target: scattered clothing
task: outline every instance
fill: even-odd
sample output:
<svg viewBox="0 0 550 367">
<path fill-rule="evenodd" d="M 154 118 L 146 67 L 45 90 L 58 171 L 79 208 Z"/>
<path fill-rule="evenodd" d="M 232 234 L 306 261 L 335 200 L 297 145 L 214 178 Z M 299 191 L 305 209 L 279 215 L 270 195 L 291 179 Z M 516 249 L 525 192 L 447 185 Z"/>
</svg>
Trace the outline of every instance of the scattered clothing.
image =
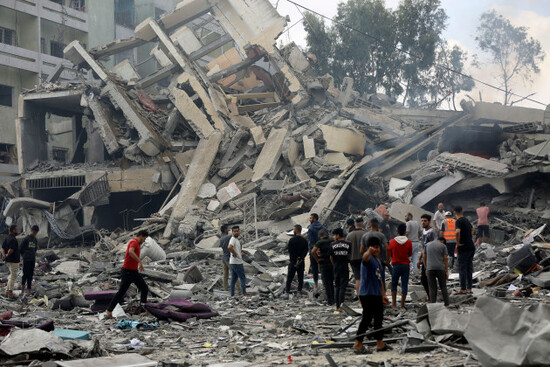
<svg viewBox="0 0 550 367">
<path fill-rule="evenodd" d="M 145 309 L 160 320 L 168 320 L 181 321 L 185 322 L 189 319 L 194 317 L 198 319 L 209 319 L 218 316 L 218 312 L 213 312 L 209 306 L 205 304 L 191 302 L 181 298 L 179 298 L 159 303 L 147 303 L 144 305 Z"/>
<path fill-rule="evenodd" d="M 158 322 L 150 323 L 142 322 L 131 320 L 121 320 L 117 323 L 116 327 L 117 329 L 126 330 L 134 329 L 143 330 L 152 330 L 156 329 L 159 325 L 159 323 Z"/>
</svg>

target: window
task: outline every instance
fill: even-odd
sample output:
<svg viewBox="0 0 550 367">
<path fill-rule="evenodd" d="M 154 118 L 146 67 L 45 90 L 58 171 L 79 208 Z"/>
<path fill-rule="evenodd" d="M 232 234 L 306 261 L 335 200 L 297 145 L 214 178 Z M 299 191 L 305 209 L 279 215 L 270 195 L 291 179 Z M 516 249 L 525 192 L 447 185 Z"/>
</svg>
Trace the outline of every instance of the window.
<svg viewBox="0 0 550 367">
<path fill-rule="evenodd" d="M 134 13 L 134 0 L 115 0 L 115 22 L 120 25 L 130 28 L 135 28 Z"/>
<path fill-rule="evenodd" d="M 68 149 L 59 147 L 52 147 L 52 156 L 53 160 L 63 163 L 66 163 L 68 158 Z"/>
<path fill-rule="evenodd" d="M 66 46 L 66 45 L 60 42 L 54 41 L 50 41 L 50 55 L 53 56 L 61 58 L 64 58 L 63 51 Z"/>
<path fill-rule="evenodd" d="M 2 43 L 16 46 L 16 35 L 14 30 L 9 29 L 1 27 L 0 28 L 0 43 Z"/>
<path fill-rule="evenodd" d="M 70 8 L 72 8 L 79 11 L 85 11 L 85 0 L 71 0 L 70 4 Z"/>
<path fill-rule="evenodd" d="M 5 106 L 9 106 L 10 108 L 13 104 L 13 87 L 4 85 L 0 85 L 0 105 Z"/>
<path fill-rule="evenodd" d="M 41 53 L 46 54 L 47 54 L 47 49 L 46 42 L 44 38 L 41 38 L 40 41 L 40 45 Z"/>
<path fill-rule="evenodd" d="M 49 0 L 52 2 L 56 3 L 60 5 L 63 5 L 63 0 Z"/>
</svg>

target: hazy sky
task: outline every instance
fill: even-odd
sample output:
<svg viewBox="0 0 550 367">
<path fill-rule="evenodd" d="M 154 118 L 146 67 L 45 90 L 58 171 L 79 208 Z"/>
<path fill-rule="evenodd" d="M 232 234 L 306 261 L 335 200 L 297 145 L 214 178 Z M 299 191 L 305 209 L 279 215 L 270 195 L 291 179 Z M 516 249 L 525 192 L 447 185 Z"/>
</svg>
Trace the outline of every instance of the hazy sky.
<svg viewBox="0 0 550 367">
<path fill-rule="evenodd" d="M 483 12 L 494 9 L 509 19 L 516 26 L 524 26 L 529 28 L 529 34 L 541 42 L 543 48 L 548 54 L 541 66 L 541 72 L 533 77 L 534 81 L 532 85 L 524 85 L 521 80 L 516 80 L 514 92 L 523 95 L 537 92 L 532 98 L 544 103 L 550 103 L 550 0 L 442 0 L 442 5 L 448 16 L 447 28 L 442 36 L 453 44 L 458 44 L 467 50 L 469 55 L 478 54 L 481 63 L 480 68 L 469 68 L 467 72 L 483 81 L 493 84 L 498 85 L 493 67 L 484 62 L 486 57 L 476 47 L 474 39 L 480 16 Z M 336 13 L 338 3 L 343 1 L 331 0 L 293 0 L 296 2 L 332 18 Z M 281 15 L 290 17 L 289 26 L 300 20 L 301 16 L 295 5 L 285 0 L 270 0 L 273 5 L 277 5 L 277 9 Z M 295 26 L 279 38 L 280 42 L 285 43 L 293 41 L 301 46 L 306 47 L 305 32 L 301 23 Z M 487 87 L 476 86 L 475 90 L 469 93 L 477 101 L 481 92 L 483 100 L 489 102 L 502 102 L 503 98 L 502 93 Z M 529 107 L 544 108 L 544 106 L 530 102 L 524 102 L 518 105 Z M 386 0 L 387 7 L 395 8 L 400 0 Z M 440 108 L 447 108 L 446 103 Z"/>
</svg>

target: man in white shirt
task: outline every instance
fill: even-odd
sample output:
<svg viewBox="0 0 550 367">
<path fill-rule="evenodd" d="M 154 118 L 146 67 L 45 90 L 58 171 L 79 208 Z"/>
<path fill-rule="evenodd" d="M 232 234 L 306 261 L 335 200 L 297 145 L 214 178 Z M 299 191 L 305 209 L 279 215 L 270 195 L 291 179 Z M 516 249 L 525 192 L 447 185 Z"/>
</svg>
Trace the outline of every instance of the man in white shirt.
<svg viewBox="0 0 550 367">
<path fill-rule="evenodd" d="M 443 223 L 445 219 L 445 208 L 443 203 L 439 203 L 438 206 L 438 210 L 434 213 L 433 218 L 433 227 L 436 232 L 437 236 L 440 233 Z"/>
<path fill-rule="evenodd" d="M 235 295 L 235 286 L 238 278 L 240 281 L 241 288 L 243 296 L 246 296 L 246 279 L 244 267 L 244 262 L 242 258 L 242 254 L 248 254 L 248 251 L 242 249 L 240 241 L 238 239 L 240 232 L 239 226 L 232 226 L 232 236 L 229 242 L 228 249 L 231 253 L 229 262 L 231 271 L 230 293 L 231 297 Z"/>
</svg>

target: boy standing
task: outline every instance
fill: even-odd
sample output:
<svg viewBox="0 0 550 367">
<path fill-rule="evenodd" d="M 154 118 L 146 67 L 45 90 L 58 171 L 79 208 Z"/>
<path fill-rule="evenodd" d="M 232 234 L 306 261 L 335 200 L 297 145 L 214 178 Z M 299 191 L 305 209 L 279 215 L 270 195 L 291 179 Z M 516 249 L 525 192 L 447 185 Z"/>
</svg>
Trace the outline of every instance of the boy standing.
<svg viewBox="0 0 550 367">
<path fill-rule="evenodd" d="M 31 232 L 22 242 L 20 248 L 20 252 L 23 259 L 23 267 L 22 286 L 21 291 L 23 295 L 25 288 L 25 284 L 27 284 L 27 294 L 31 293 L 32 280 L 33 278 L 36 259 L 36 252 L 38 248 L 38 243 L 36 237 L 39 231 L 39 227 L 36 225 L 31 226 Z"/>
<path fill-rule="evenodd" d="M 374 319 L 373 329 L 377 330 L 382 328 L 383 314 L 384 303 L 388 305 L 389 301 L 385 295 L 384 283 L 382 280 L 382 273 L 383 269 L 382 264 L 378 257 L 380 253 L 381 247 L 380 239 L 376 237 L 370 237 L 366 245 L 368 247 L 363 256 L 361 272 L 360 297 L 363 310 L 362 319 L 358 329 L 356 339 L 354 345 L 354 351 L 358 354 L 365 354 L 366 350 L 363 345 L 364 335 Z M 372 336 L 376 339 L 377 348 L 378 352 L 391 349 L 383 340 L 383 332 L 378 332 Z"/>
<path fill-rule="evenodd" d="M 311 252 L 311 254 L 316 262 L 318 263 L 322 281 L 325 289 L 327 302 L 328 306 L 333 306 L 335 301 L 334 288 L 334 270 L 330 258 L 330 253 L 332 240 L 328 238 L 328 234 L 323 228 L 319 233 L 320 240 L 316 243 Z"/>
</svg>

